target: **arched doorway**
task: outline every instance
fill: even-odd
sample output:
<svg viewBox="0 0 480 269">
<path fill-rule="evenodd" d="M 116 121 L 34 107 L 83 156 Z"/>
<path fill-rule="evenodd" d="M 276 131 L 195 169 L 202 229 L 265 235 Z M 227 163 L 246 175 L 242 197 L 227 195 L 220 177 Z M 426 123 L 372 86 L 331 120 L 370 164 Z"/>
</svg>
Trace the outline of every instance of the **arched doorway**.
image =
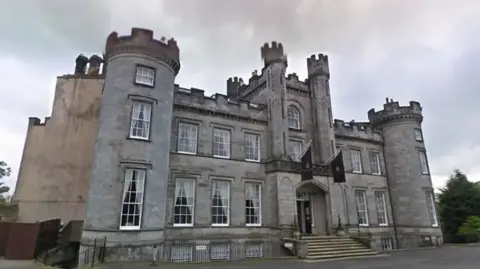
<svg viewBox="0 0 480 269">
<path fill-rule="evenodd" d="M 327 206 L 326 191 L 320 186 L 312 182 L 303 182 L 296 187 L 296 198 L 297 220 L 299 232 L 303 234 L 317 234 L 326 235 L 328 232 Z"/>
</svg>

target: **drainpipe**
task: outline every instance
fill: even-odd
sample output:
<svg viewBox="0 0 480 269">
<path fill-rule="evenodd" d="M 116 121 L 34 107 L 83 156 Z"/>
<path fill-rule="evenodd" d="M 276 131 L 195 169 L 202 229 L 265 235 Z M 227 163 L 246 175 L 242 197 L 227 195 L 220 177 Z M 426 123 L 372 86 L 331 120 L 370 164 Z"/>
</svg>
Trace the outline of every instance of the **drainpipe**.
<svg viewBox="0 0 480 269">
<path fill-rule="evenodd" d="M 382 137 L 383 143 L 382 148 L 384 160 L 385 172 L 387 180 L 387 186 L 389 193 L 389 198 L 392 214 L 393 227 L 394 231 L 395 243 L 397 250 L 399 246 L 398 238 L 397 227 L 395 217 L 393 200 L 391 194 L 391 187 L 389 183 L 388 182 L 388 169 L 386 157 L 387 159 L 387 157 L 385 153 L 385 146 L 384 148 L 385 143 L 385 139 L 382 130 Z"/>
</svg>

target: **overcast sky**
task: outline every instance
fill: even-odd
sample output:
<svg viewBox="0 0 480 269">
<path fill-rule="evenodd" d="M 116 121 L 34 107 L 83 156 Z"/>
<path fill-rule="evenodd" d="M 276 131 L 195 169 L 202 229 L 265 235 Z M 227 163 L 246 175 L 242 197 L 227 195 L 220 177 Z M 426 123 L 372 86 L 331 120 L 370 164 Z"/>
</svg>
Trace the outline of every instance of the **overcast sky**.
<svg viewBox="0 0 480 269">
<path fill-rule="evenodd" d="M 0 110 L 0 159 L 5 161 L 13 168 L 13 174 L 6 182 L 13 187 L 17 177 L 29 116 L 41 117 L 50 116 L 56 76 L 73 72 L 75 58 L 80 53 L 90 54 L 103 52 L 106 36 L 112 31 L 128 35 L 132 26 L 153 29 L 156 37 L 174 37 L 179 43 L 182 66 L 176 82 L 185 87 L 203 88 L 209 95 L 217 92 L 226 93 L 226 78 L 239 75 L 247 81 L 252 71 L 261 68 L 260 48 L 263 43 L 274 40 L 282 42 L 289 59 L 288 73 L 296 72 L 303 80 L 306 76 L 306 58 L 313 53 L 324 53 L 329 55 L 331 70 L 331 86 L 334 118 L 366 122 L 369 108 L 381 109 L 387 95 L 407 106 L 410 100 L 418 100 L 425 110 L 423 129 L 435 188 L 441 187 L 455 168 L 459 168 L 473 180 L 480 180 L 480 146 L 477 138 L 480 134 L 480 108 L 477 104 L 480 100 L 480 1 L 476 0 L 224 0 L 177 0 L 173 1 L 149 0 L 20 0 L 0 0 L 0 27 L 2 31 L 0 42 L 1 105 Z"/>
</svg>

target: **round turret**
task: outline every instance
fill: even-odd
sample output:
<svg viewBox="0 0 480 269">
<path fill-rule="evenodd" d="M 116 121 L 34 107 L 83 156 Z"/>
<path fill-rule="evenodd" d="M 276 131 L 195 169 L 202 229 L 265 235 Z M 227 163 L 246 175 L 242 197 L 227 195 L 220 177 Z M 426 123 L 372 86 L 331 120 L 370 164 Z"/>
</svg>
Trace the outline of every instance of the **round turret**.
<svg viewBox="0 0 480 269">
<path fill-rule="evenodd" d="M 429 206 L 427 198 L 427 191 L 432 190 L 432 184 L 428 169 L 425 146 L 423 140 L 421 128 L 421 124 L 423 120 L 422 109 L 419 103 L 412 101 L 409 106 L 400 106 L 399 103 L 387 98 L 387 102 L 384 105 L 384 109 L 380 111 L 376 111 L 372 108 L 368 113 L 368 117 L 372 127 L 382 131 L 384 143 L 384 153 L 387 176 L 390 192 L 392 209 L 397 227 L 406 229 L 417 228 L 425 228 L 437 225 L 430 214 Z"/>
<path fill-rule="evenodd" d="M 162 241 L 165 224 L 165 211 L 167 183 L 169 176 L 169 157 L 173 107 L 174 81 L 180 67 L 179 58 L 179 50 L 175 41 L 171 38 L 167 43 L 153 39 L 153 32 L 149 30 L 134 28 L 129 36 L 118 36 L 115 32 L 109 35 L 106 43 L 105 62 L 105 79 L 100 111 L 98 130 L 93 160 L 89 198 L 87 205 L 87 215 L 84 222 L 84 231 L 82 237 L 82 245 L 87 246 L 104 231 L 109 231 L 108 236 L 107 247 L 126 244 L 141 247 L 147 247 Z"/>
</svg>

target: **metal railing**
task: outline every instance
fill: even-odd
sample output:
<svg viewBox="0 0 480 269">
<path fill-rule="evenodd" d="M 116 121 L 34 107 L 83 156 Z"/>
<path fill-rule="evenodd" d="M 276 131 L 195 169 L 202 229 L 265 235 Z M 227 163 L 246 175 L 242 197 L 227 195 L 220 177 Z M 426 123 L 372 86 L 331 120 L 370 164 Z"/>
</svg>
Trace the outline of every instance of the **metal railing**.
<svg viewBox="0 0 480 269">
<path fill-rule="evenodd" d="M 93 246 L 83 246 L 81 247 L 77 257 L 77 268 L 83 268 L 92 267 L 98 263 L 104 263 L 105 261 L 106 247 L 107 239 L 105 236 L 104 238 L 94 239 Z"/>
<path fill-rule="evenodd" d="M 223 239 L 201 240 L 165 240 L 158 245 L 146 247 L 112 247 L 110 251 L 117 253 L 110 260 L 114 262 L 118 262 L 132 260 L 152 261 L 153 263 L 170 262 L 201 262 L 237 260 L 280 257 L 289 255 L 282 246 L 282 241 L 278 238 L 269 238 L 267 239 Z M 91 260 L 82 263 L 94 264 Z M 91 253 L 83 256 L 87 257 L 92 257 Z M 116 258 L 120 260 L 112 260 Z"/>
<path fill-rule="evenodd" d="M 395 241 L 395 236 L 383 236 L 376 240 L 376 249 L 382 252 L 386 252 L 394 250 L 409 249 L 427 247 L 441 246 L 441 236 L 432 236 L 404 234 L 398 234 L 397 237 L 398 241 Z"/>
</svg>

